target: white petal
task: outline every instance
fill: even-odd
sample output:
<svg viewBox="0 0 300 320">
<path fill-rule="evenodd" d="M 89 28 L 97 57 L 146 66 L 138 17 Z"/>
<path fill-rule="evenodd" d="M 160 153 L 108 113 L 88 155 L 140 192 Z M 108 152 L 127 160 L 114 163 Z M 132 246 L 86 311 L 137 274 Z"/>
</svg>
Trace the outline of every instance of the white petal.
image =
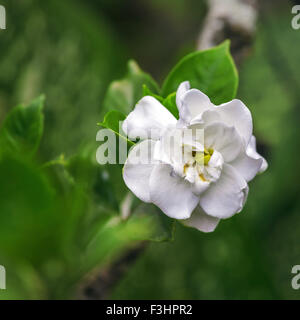
<svg viewBox="0 0 300 320">
<path fill-rule="evenodd" d="M 193 179 L 195 180 L 193 185 L 193 189 L 192 189 L 194 194 L 198 196 L 204 192 L 209 188 L 210 184 L 210 183 L 206 181 L 202 181 L 201 179 Z"/>
<path fill-rule="evenodd" d="M 150 179 L 150 193 L 151 201 L 156 205 L 167 215 L 172 218 L 179 219 L 188 219 L 199 202 L 199 198 L 193 194 L 190 183 L 179 177 L 172 172 L 172 167 L 166 164 L 158 164 L 153 170 Z"/>
<path fill-rule="evenodd" d="M 179 110 L 180 119 L 186 123 L 189 124 L 192 119 L 198 117 L 205 111 L 212 107 L 212 105 L 209 98 L 203 93 L 199 90 L 195 89 L 190 89 L 192 90 L 187 91 L 182 98 L 182 103 L 180 109 L 178 106 Z"/>
<path fill-rule="evenodd" d="M 212 155 L 210 159 L 207 167 L 205 168 L 207 169 L 218 168 L 222 168 L 223 162 L 224 164 L 224 159 L 220 152 L 219 152 L 216 150 L 215 150 Z"/>
<path fill-rule="evenodd" d="M 199 231 L 206 232 L 213 232 L 217 226 L 220 220 L 220 219 L 208 215 L 198 206 L 189 219 L 181 221 L 186 226 L 192 227 L 198 229 Z"/>
<path fill-rule="evenodd" d="M 199 173 L 197 167 L 192 166 L 188 166 L 190 167 L 184 169 L 185 176 L 184 177 L 187 181 L 191 183 L 192 190 L 195 195 L 198 196 L 202 193 L 208 188 L 210 184 L 208 181 L 204 181 L 199 177 Z"/>
<path fill-rule="evenodd" d="M 215 122 L 222 122 L 221 117 L 217 111 L 215 110 L 217 109 L 210 109 L 203 112 L 203 113 L 196 117 L 192 119 L 190 123 L 191 125 L 198 124 L 203 124 L 208 125 Z"/>
<path fill-rule="evenodd" d="M 222 219 L 230 217 L 236 213 L 241 211 L 243 207 L 247 197 L 248 193 L 248 186 L 246 182 L 242 176 L 231 166 L 227 164 L 224 164 L 221 176 L 216 183 L 212 183 L 209 189 L 203 193 L 200 197 L 200 204 L 203 210 L 209 215 Z"/>
<path fill-rule="evenodd" d="M 122 127 L 123 131 L 127 134 L 130 139 L 135 139 L 138 137 L 142 139 L 158 139 L 167 127 L 171 127 L 176 125 L 177 120 L 159 101 L 154 98 L 150 96 L 146 96 L 139 101 L 132 112 L 128 115 L 124 122 Z"/>
<path fill-rule="evenodd" d="M 171 129 L 173 130 L 169 130 L 162 136 L 159 144 L 160 148 L 159 152 L 156 153 L 158 159 L 165 163 L 171 164 L 173 165 L 177 164 L 183 167 L 184 163 L 184 161 L 182 153 L 183 135 L 183 131 L 180 129 Z"/>
<path fill-rule="evenodd" d="M 256 139 L 253 135 L 250 140 L 250 142 L 246 150 L 246 152 L 241 153 L 234 161 L 230 163 L 234 168 L 238 170 L 240 174 L 244 177 L 247 182 L 251 181 L 257 174 L 262 172 L 266 170 L 268 166 L 268 165 L 266 161 L 262 156 L 257 153 L 256 148 Z"/>
<path fill-rule="evenodd" d="M 262 166 L 263 162 L 263 159 L 255 159 L 247 155 L 246 152 L 242 152 L 236 159 L 230 163 L 244 178 L 247 182 L 251 181 L 257 174 L 260 170 Z"/>
<path fill-rule="evenodd" d="M 153 159 L 151 154 L 154 150 L 156 141 L 150 140 L 145 140 L 135 146 L 130 152 L 123 169 L 123 178 L 125 183 L 130 190 L 140 199 L 145 202 L 150 202 L 150 187 L 149 183 L 150 179 L 150 176 L 155 165 L 155 161 Z M 141 157 L 147 157 L 148 154 L 152 161 L 153 162 L 148 161 L 149 164 L 142 160 L 141 162 Z"/>
<path fill-rule="evenodd" d="M 163 146 L 163 139 L 158 141 L 157 142 L 155 146 L 154 153 L 154 159 L 163 163 L 170 164 L 172 164 L 172 162 L 170 158 L 169 154 L 166 153 Z"/>
<path fill-rule="evenodd" d="M 176 128 L 167 131 L 161 138 L 158 142 L 156 146 L 155 155 L 155 159 L 159 160 L 164 163 L 172 165 L 176 172 L 181 176 L 183 172 L 183 168 L 185 164 L 190 163 L 190 161 L 194 162 L 193 155 L 192 157 L 193 151 L 203 151 L 204 149 L 203 145 L 199 142 L 194 140 L 191 131 L 184 129 L 180 129 Z"/>
<path fill-rule="evenodd" d="M 184 81 L 186 82 L 182 82 L 178 88 L 176 95 L 176 102 L 178 110 L 180 110 L 182 106 L 183 101 L 183 97 L 188 90 L 190 90 L 190 85 L 189 81 Z"/>
<path fill-rule="evenodd" d="M 244 140 L 247 146 L 252 135 L 253 125 L 252 118 L 250 110 L 246 107 L 242 101 L 236 99 L 227 103 L 214 107 L 221 117 L 223 122 L 229 126 L 234 126 L 240 135 Z"/>
<path fill-rule="evenodd" d="M 224 124 L 225 123 L 214 123 L 205 127 L 204 132 L 204 139 L 206 148 L 212 148 L 216 150 L 221 153 L 226 163 L 234 160 L 240 154 L 244 147 L 243 141 L 237 131 L 234 127 L 230 127 Z"/>
<path fill-rule="evenodd" d="M 254 159 L 262 159 L 262 163 L 260 168 L 259 171 L 260 173 L 265 171 L 268 167 L 268 163 L 267 162 L 261 155 L 257 153 L 256 146 L 256 139 L 254 135 L 251 136 L 250 142 L 246 151 L 248 156 L 249 156 Z"/>
</svg>

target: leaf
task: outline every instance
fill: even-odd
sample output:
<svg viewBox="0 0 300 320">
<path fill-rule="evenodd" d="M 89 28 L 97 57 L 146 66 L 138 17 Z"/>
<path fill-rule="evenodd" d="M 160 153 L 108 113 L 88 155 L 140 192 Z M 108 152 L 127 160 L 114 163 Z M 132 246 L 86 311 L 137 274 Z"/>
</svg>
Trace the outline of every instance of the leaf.
<svg viewBox="0 0 300 320">
<path fill-rule="evenodd" d="M 125 120 L 126 116 L 122 113 L 118 111 L 114 110 L 110 111 L 105 115 L 103 122 L 98 123 L 98 125 L 111 130 L 117 134 L 118 135 L 120 135 L 120 122 Z"/>
<path fill-rule="evenodd" d="M 105 264 L 122 251 L 131 247 L 138 242 L 145 241 L 153 241 L 155 242 L 170 241 L 174 240 L 175 221 L 166 216 L 152 205 L 141 205 L 144 207 L 140 209 L 127 220 L 123 221 L 121 218 L 116 216 L 111 218 L 104 227 L 100 228 L 98 232 L 94 236 L 87 248 L 86 254 L 83 258 L 85 267 L 89 269 L 93 268 L 101 262 L 101 265 Z"/>
<path fill-rule="evenodd" d="M 179 113 L 176 102 L 176 92 L 172 93 L 171 93 L 168 97 L 163 100 L 162 104 L 178 119 L 179 117 Z"/>
<path fill-rule="evenodd" d="M 122 131 L 120 133 L 119 122 L 125 120 L 125 115 L 117 111 L 111 111 L 106 114 L 102 123 L 99 123 L 101 126 L 112 131 L 118 136 L 125 140 L 126 146 L 121 144 L 121 140 L 120 142 L 118 138 L 116 141 L 116 159 L 119 159 L 120 148 L 127 148 L 127 153 L 131 147 L 135 145 L 135 143 L 128 139 Z M 107 176 L 109 181 L 112 185 L 112 189 L 116 194 L 117 200 L 121 201 L 127 191 L 127 189 L 124 183 L 122 176 L 122 169 L 123 165 L 121 164 L 117 166 L 107 164 L 102 168 Z"/>
<path fill-rule="evenodd" d="M 39 146 L 42 135 L 43 134 L 44 118 L 42 111 L 44 102 L 44 96 L 41 96 L 26 106 L 21 105 L 13 109 L 6 117 L 0 130 L 0 149 L 2 153 L 20 154 L 23 157 L 27 157 L 31 158 L 36 152 Z"/>
<path fill-rule="evenodd" d="M 114 110 L 110 111 L 105 115 L 103 122 L 97 124 L 99 125 L 114 132 L 116 134 L 127 141 L 129 145 L 129 147 L 133 146 L 135 143 L 128 139 L 120 129 L 120 122 L 124 121 L 126 117 L 124 114 L 118 111 Z"/>
<path fill-rule="evenodd" d="M 143 97 L 143 85 L 147 85 L 150 90 L 155 93 L 159 93 L 159 87 L 150 75 L 142 71 L 134 60 L 128 61 L 128 74 L 124 79 L 112 82 L 108 89 L 106 96 L 104 100 L 104 108 L 105 112 L 110 110 L 115 109 L 126 114 L 130 112 L 138 101 Z"/>
<path fill-rule="evenodd" d="M 151 96 L 155 98 L 160 102 L 162 103 L 164 100 L 164 98 L 152 92 L 147 86 L 147 85 L 144 84 L 143 87 L 143 96 Z"/>
<path fill-rule="evenodd" d="M 101 228 L 98 231 L 91 240 L 82 258 L 84 262 L 83 267 L 89 270 L 95 268 L 95 266 L 102 266 L 114 258 L 123 251 L 123 252 L 131 246 L 136 243 L 144 240 L 145 236 L 149 234 L 149 225 L 146 221 L 139 219 L 129 219 L 128 221 L 124 221 L 119 217 L 116 216 L 112 218 Z"/>
<path fill-rule="evenodd" d="M 41 283 L 46 286 L 46 294 L 56 295 L 70 290 L 70 283 L 78 280 L 81 275 L 82 266 L 78 265 L 78 258 L 83 251 L 86 243 L 90 236 L 101 228 L 109 217 L 105 211 L 97 210 L 98 206 L 92 206 L 92 197 L 87 198 L 87 194 L 82 192 L 77 184 L 65 194 L 53 189 L 43 171 L 33 166 L 26 161 L 17 160 L 10 155 L 4 155 L 0 160 L 0 174 L 2 181 L 0 185 L 0 260 L 9 262 L 10 275 L 15 274 L 21 271 L 25 274 L 24 269 L 24 263 L 35 270 L 41 278 Z M 34 282 L 18 283 L 19 291 L 23 285 L 33 294 L 39 290 L 37 280 Z M 81 176 L 77 181 L 81 181 Z M 74 162 L 73 167 L 77 165 Z M 77 267 L 73 268 L 76 263 Z"/>
<path fill-rule="evenodd" d="M 106 166 L 101 166 L 97 163 L 95 155 L 95 151 L 94 144 L 86 148 L 76 155 L 70 158 L 66 163 L 64 167 L 73 179 L 75 183 L 79 185 L 85 192 L 89 197 L 89 203 L 95 202 L 95 205 L 99 205 L 103 206 L 108 210 L 118 210 L 118 203 L 116 197 L 116 193 L 113 186 L 111 176 L 110 176 Z"/>
<path fill-rule="evenodd" d="M 54 254 L 58 245 L 59 240 L 55 234 L 58 229 L 57 226 L 60 222 L 61 218 L 59 214 L 54 214 L 53 205 L 53 193 L 47 181 L 40 171 L 25 162 L 17 160 L 10 155 L 4 155 L 0 160 L 0 174 L 1 178 L 0 191 L 0 249 L 1 255 L 11 260 L 20 260 L 24 259 L 33 263 L 39 264 L 48 255 Z"/>
<path fill-rule="evenodd" d="M 177 90 L 178 86 L 185 81 L 190 81 L 191 87 L 199 89 L 209 96 L 213 103 L 218 104 L 227 102 L 235 98 L 238 84 L 238 74 L 229 50 L 230 41 L 226 41 L 213 49 L 192 53 L 181 60 L 169 74 L 163 85 L 162 94 L 165 97 Z"/>
<path fill-rule="evenodd" d="M 174 240 L 175 226 L 175 220 L 168 217 L 158 208 L 154 205 L 145 203 L 141 203 L 134 211 L 132 215 L 129 219 L 133 219 L 133 220 L 137 219 L 142 221 L 149 226 L 147 228 L 147 233 L 144 234 L 144 240 L 148 240 L 157 242 L 170 241 Z"/>
</svg>

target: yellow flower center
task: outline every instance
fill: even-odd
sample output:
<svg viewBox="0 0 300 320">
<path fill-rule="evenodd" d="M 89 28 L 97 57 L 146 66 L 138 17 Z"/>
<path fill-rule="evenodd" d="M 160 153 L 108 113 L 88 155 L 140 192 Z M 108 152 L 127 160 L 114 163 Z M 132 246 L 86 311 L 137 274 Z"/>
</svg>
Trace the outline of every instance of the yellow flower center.
<svg viewBox="0 0 300 320">
<path fill-rule="evenodd" d="M 211 157 L 213 154 L 214 150 L 210 148 L 208 149 L 204 148 L 204 152 L 199 152 L 193 151 L 192 154 L 196 162 L 197 163 L 201 165 L 208 165 L 209 162 Z"/>
<path fill-rule="evenodd" d="M 196 168 L 198 164 L 199 165 L 202 166 L 207 166 L 210 160 L 212 155 L 213 155 L 214 151 L 212 148 L 207 148 L 209 149 L 204 148 L 204 151 L 199 152 L 199 151 L 194 150 L 192 151 L 192 155 L 193 161 L 185 164 L 183 168 L 183 171 L 184 175 L 187 175 L 187 172 L 190 167 Z M 207 180 L 203 171 L 204 170 L 198 167 L 198 175 L 200 179 L 204 182 L 205 182 L 209 181 Z"/>
</svg>

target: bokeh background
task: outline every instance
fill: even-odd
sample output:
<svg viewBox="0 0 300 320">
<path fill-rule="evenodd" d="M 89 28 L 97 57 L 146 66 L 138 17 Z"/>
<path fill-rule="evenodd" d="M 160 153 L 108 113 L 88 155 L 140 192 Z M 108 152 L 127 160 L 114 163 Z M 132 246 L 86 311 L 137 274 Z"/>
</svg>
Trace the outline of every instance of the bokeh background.
<svg viewBox="0 0 300 320">
<path fill-rule="evenodd" d="M 213 234 L 204 234 L 177 224 L 174 242 L 151 243 L 128 269 L 110 291 L 109 298 L 116 299 L 300 299 L 300 292 L 291 288 L 292 266 L 300 263 L 300 161 L 300 80 L 299 67 L 300 45 L 300 30 L 293 30 L 291 26 L 291 12 L 292 2 L 263 0 L 260 8 L 256 36 L 251 53 L 239 68 L 240 80 L 238 95 L 252 111 L 259 150 L 269 162 L 269 170 L 251 182 L 249 198 L 244 210 L 233 218 L 222 222 Z M 0 124 L 9 110 L 20 103 L 27 102 L 43 93 L 46 97 L 44 135 L 39 152 L 39 159 L 52 159 L 63 153 L 67 158 L 96 139 L 97 123 L 103 119 L 102 107 L 105 92 L 110 82 L 124 76 L 128 59 L 133 58 L 160 83 L 174 64 L 187 53 L 193 51 L 207 10 L 204 0 L 46 0 L 1 0 L 7 11 L 7 30 L 0 30 Z M 38 269 L 37 273 L 22 266 L 16 256 L 24 249 L 16 250 L 14 239 L 20 230 L 7 223 L 6 210 L 0 203 L 0 264 L 7 264 L 14 268 L 14 263 L 19 264 L 13 282 L 14 290 L 7 295 L 0 291 L 0 298 L 60 298 L 65 296 L 61 293 L 45 294 L 39 276 L 47 274 L 48 283 L 61 270 L 57 263 L 47 265 L 55 274 L 50 275 L 35 261 L 46 261 L 54 249 L 47 246 L 35 247 L 28 241 L 27 248 L 33 248 L 35 256 L 32 265 Z M 7 197 L 5 181 L 16 177 L 12 176 L 3 177 L 5 170 L 0 171 L 0 199 Z M 27 227 L 24 239 L 33 238 L 31 242 L 42 241 L 35 236 L 40 233 Z M 109 196 L 100 185 L 98 202 Z M 76 202 L 76 192 L 67 200 L 71 203 Z M 25 212 L 20 201 L 17 212 Z M 22 226 L 27 221 L 25 216 Z"/>
</svg>

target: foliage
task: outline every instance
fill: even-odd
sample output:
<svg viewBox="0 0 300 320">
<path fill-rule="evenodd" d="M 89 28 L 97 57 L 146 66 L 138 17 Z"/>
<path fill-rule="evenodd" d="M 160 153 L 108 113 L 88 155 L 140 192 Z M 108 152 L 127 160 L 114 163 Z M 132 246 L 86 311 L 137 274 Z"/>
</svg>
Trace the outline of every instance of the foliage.
<svg viewBox="0 0 300 320">
<path fill-rule="evenodd" d="M 53 158 L 60 153 L 71 154 L 77 151 L 78 144 L 83 145 L 95 138 L 95 119 L 100 113 L 104 93 L 109 82 L 122 74 L 127 58 L 126 52 L 120 43 L 111 25 L 98 9 L 96 14 L 86 8 L 85 2 L 69 0 L 62 1 L 58 0 L 45 1 L 33 0 L 10 0 L 2 3 L 6 8 L 8 27 L 5 33 L 1 31 L 0 44 L 0 101 L 1 105 L 0 120 L 4 118 L 4 112 L 21 102 L 29 102 L 42 93 L 47 97 L 45 111 L 45 129 L 47 133 L 47 139 L 42 140 L 40 151 L 46 158 Z"/>
<path fill-rule="evenodd" d="M 119 205 L 114 195 L 109 181 L 105 178 L 104 169 L 99 166 L 94 159 L 94 148 L 90 148 L 68 159 L 61 157 L 39 166 L 37 159 L 30 160 L 28 156 L 32 156 L 38 145 L 43 126 L 42 119 L 43 98 L 39 98 L 27 106 L 16 107 L 6 116 L 1 129 L 1 146 L 0 171 L 1 180 L 0 191 L 0 259 L 9 271 L 8 276 L 8 288 L 2 295 L 8 298 L 57 298 L 70 296 L 75 285 L 87 272 L 109 260 L 120 251 L 140 240 L 151 237 L 153 226 L 151 219 L 134 218 L 124 222 L 119 213 Z M 25 277 L 24 281 L 20 281 L 20 277 Z"/>
<path fill-rule="evenodd" d="M 2 182 L 0 190 L 0 225 L 2 241 L 0 246 L 1 258 L 11 270 L 10 283 L 16 282 L 19 277 L 18 273 L 28 269 L 29 277 L 35 278 L 34 284 L 22 282 L 13 289 L 9 289 L 5 294 L 9 297 L 24 291 L 26 297 L 62 297 L 70 295 L 74 285 L 88 272 L 114 256 L 119 250 L 124 249 L 139 240 L 165 241 L 174 239 L 175 222 L 164 215 L 155 207 L 132 200 L 129 204 L 130 217 L 122 217 L 122 202 L 128 195 L 126 188 L 119 188 L 123 183 L 120 170 L 108 166 L 100 167 L 95 160 L 95 145 L 89 145 L 77 154 L 66 160 L 63 155 L 41 165 L 35 156 L 43 134 L 44 120 L 43 110 L 44 98 L 40 97 L 26 106 L 21 105 L 11 110 L 3 121 L 0 131 L 1 160 L 0 167 Z M 130 61 L 128 66 L 129 70 L 126 79 L 110 84 L 104 103 L 104 110 L 109 110 L 103 121 L 100 125 L 120 135 L 119 128 L 119 121 L 124 120 L 125 116 L 121 111 L 128 113 L 139 99 L 145 94 L 152 94 L 163 103 L 174 114 L 178 113 L 175 101 L 175 93 L 171 93 L 164 98 L 160 96 L 160 89 L 151 76 L 143 72 L 134 61 Z M 196 65 L 199 71 L 194 83 L 207 83 L 208 92 L 213 92 L 207 78 L 209 73 L 201 72 L 201 60 L 187 59 L 185 63 L 185 75 L 192 78 L 192 66 Z M 230 86 L 236 87 L 237 79 L 228 78 L 228 83 L 221 78 L 218 91 L 224 94 Z M 227 72 L 231 68 L 234 75 L 235 70 L 231 60 L 227 59 L 219 68 L 219 72 Z M 168 81 L 179 85 L 182 79 L 173 70 L 166 83 L 168 88 Z M 206 59 L 211 55 L 217 60 L 216 49 L 205 52 Z M 227 51 L 219 50 L 220 60 L 222 55 L 228 55 Z M 110 110 L 115 108 L 119 111 Z"/>
<path fill-rule="evenodd" d="M 143 85 L 147 85 L 154 93 L 159 93 L 158 86 L 151 76 L 141 70 L 135 61 L 132 60 L 128 62 L 128 74 L 124 79 L 117 81 L 112 82 L 108 89 L 104 102 L 104 111 L 108 110 L 115 109 L 126 114 L 130 111 L 137 101 L 141 99 L 143 95 Z"/>
<path fill-rule="evenodd" d="M 124 119 L 139 99 L 146 95 L 153 95 L 178 118 L 178 113 L 175 103 L 175 90 L 181 81 L 192 80 L 192 86 L 204 90 L 215 103 L 222 103 L 234 97 L 237 89 L 237 75 L 229 53 L 229 42 L 209 51 L 193 53 L 180 60 L 162 83 L 162 88 L 132 60 L 128 64 L 127 76 L 109 86 L 105 97 L 105 91 L 111 80 L 122 76 L 129 53 L 159 80 L 179 57 L 192 50 L 205 12 L 204 2 L 197 0 L 153 0 L 145 2 L 113 0 L 74 1 L 2 0 L 6 8 L 9 26 L 0 36 L 0 264 L 7 268 L 7 290 L 0 292 L 0 299 L 53 298 L 71 298 L 76 296 L 77 284 L 92 270 L 106 266 L 140 241 L 151 240 L 150 248 L 116 288 L 111 298 L 238 299 L 299 298 L 299 293 L 290 288 L 290 267 L 299 263 L 299 169 L 299 97 L 297 67 L 299 52 L 295 31 L 290 28 L 290 15 L 284 16 L 283 12 L 290 12 L 285 6 L 275 15 L 276 8 L 260 25 L 254 56 L 242 67 L 239 95 L 251 109 L 260 148 L 270 163 L 269 171 L 251 185 L 251 196 L 241 215 L 223 223 L 210 236 L 176 224 L 157 209 L 133 198 L 124 185 L 120 166 L 99 166 L 95 160 L 96 143 L 90 143 L 95 140 L 96 122 L 104 119 L 101 125 L 117 132 L 116 120 Z M 129 199 L 130 217 L 123 216 L 125 199 Z M 28 103 L 10 108 L 23 101 Z M 35 98 L 45 92 L 45 107 L 43 96 Z"/>
<path fill-rule="evenodd" d="M 13 110 L 6 118 L 0 131 L 0 148 L 1 152 L 8 152 L 12 154 L 17 153 L 26 157 L 32 157 L 37 150 L 41 139 L 44 120 L 42 112 L 43 102 L 44 98 L 40 97 L 31 103 L 29 106 L 25 107 L 21 105 Z"/>
</svg>

